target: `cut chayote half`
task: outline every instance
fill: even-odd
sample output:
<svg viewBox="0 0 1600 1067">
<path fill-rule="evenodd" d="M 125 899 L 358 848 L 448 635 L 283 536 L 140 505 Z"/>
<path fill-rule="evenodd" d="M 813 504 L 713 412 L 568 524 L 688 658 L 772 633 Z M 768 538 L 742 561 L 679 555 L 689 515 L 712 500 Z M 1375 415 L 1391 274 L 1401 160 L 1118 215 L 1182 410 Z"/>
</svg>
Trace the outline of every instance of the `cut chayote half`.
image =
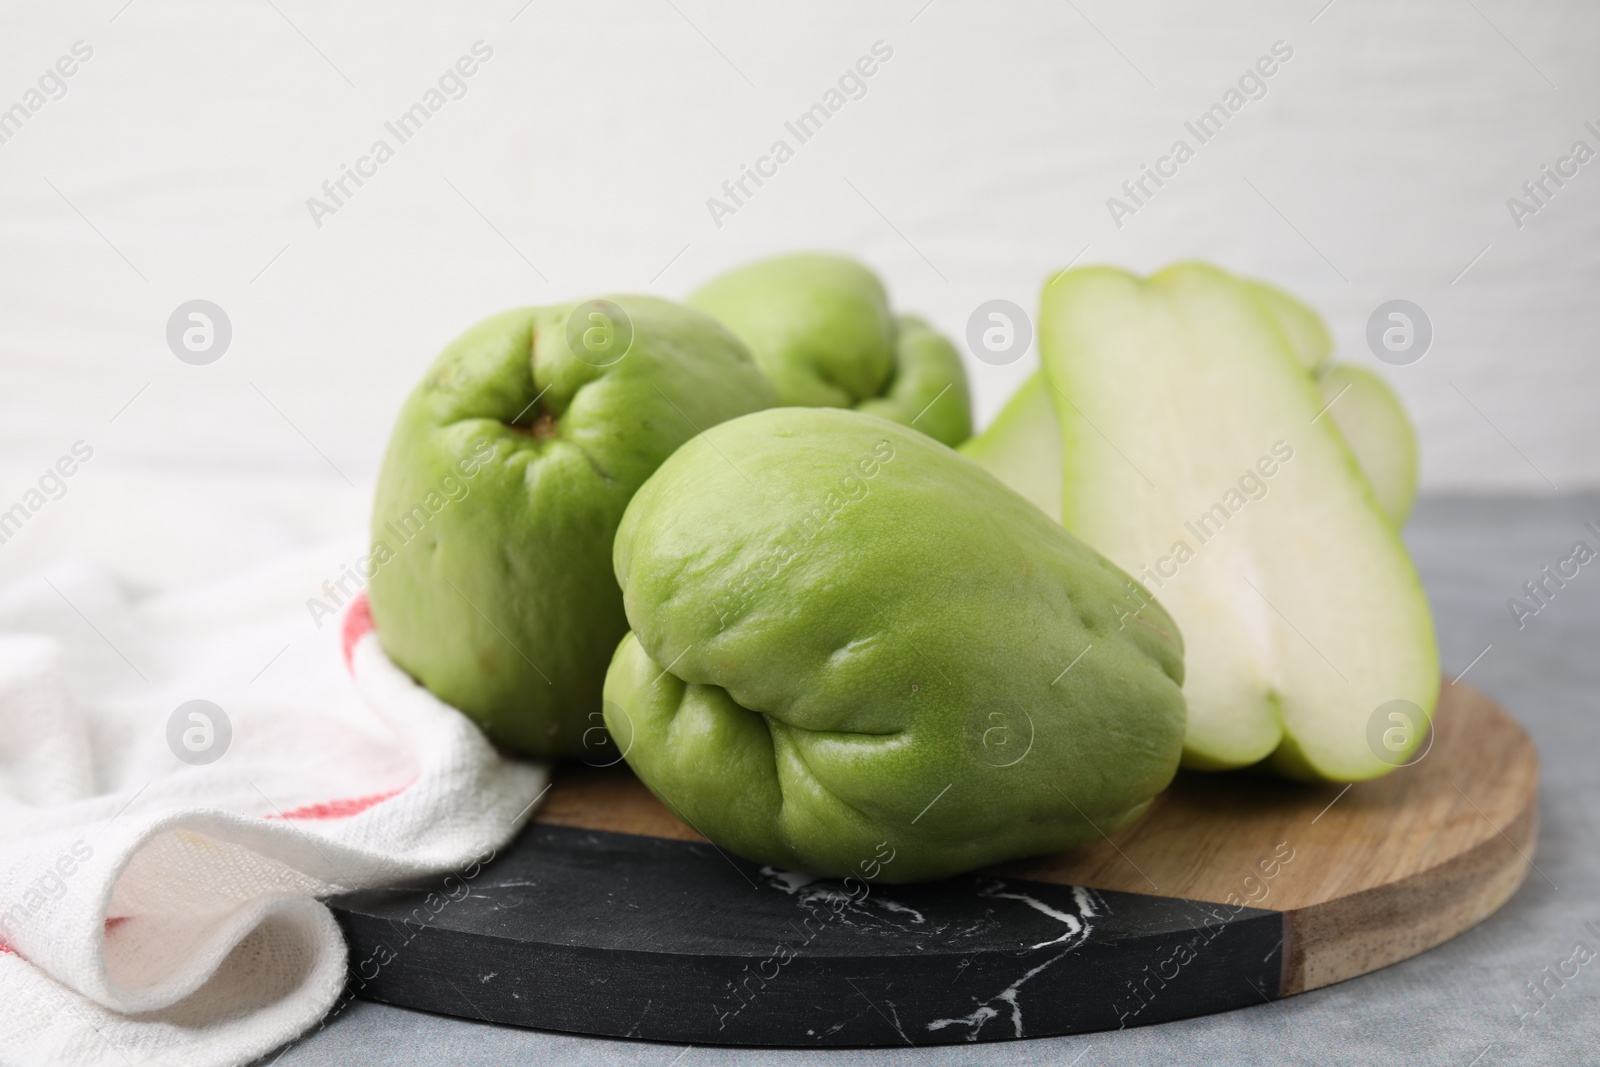
<svg viewBox="0 0 1600 1067">
<path fill-rule="evenodd" d="M 674 453 L 634 496 L 617 531 L 614 560 L 632 633 L 618 647 L 606 680 L 606 722 L 637 775 L 691 826 L 734 853 L 784 868 L 901 882 L 929 879 L 1097 839 L 1134 819 L 1172 778 L 1179 760 L 1185 720 L 1182 643 L 1174 622 L 1140 585 L 973 462 L 915 431 L 875 416 L 827 408 L 785 408 L 748 415 L 711 430 Z"/>
<path fill-rule="evenodd" d="M 1109 267 L 1080 267 L 1059 273 L 1044 287 L 1037 329 L 1043 369 L 964 452 L 1154 588 L 1188 636 L 1186 767 L 1220 770 L 1257 764 L 1291 777 L 1351 782 L 1377 777 L 1402 765 L 1424 744 L 1439 685 L 1437 648 L 1427 597 L 1399 534 L 1416 488 L 1417 441 L 1398 399 L 1377 375 L 1331 361 L 1332 341 L 1314 311 L 1269 286 L 1199 263 L 1180 263 L 1144 279 Z"/>
</svg>

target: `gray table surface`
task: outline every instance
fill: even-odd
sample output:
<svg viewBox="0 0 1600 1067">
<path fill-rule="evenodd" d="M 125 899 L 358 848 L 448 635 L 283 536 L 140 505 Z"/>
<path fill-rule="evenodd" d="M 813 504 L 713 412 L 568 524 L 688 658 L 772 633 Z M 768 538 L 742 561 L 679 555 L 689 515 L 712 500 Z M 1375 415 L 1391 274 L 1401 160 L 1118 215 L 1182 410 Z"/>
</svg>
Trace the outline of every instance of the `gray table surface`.
<svg viewBox="0 0 1600 1067">
<path fill-rule="evenodd" d="M 1484 1067 L 1505 1064 L 1600 1064 L 1600 956 L 1580 968 L 1532 1018 L 1526 986 L 1572 956 L 1579 941 L 1600 954 L 1600 939 L 1584 929 L 1587 921 L 1600 926 L 1600 715 L 1600 560 L 1589 564 L 1519 631 L 1506 602 L 1545 566 L 1569 555 L 1579 539 L 1600 551 L 1600 537 L 1582 526 L 1592 519 L 1600 527 L 1600 495 L 1556 498 L 1448 498 L 1423 500 L 1406 533 L 1435 609 L 1443 668 L 1452 676 L 1471 665 L 1465 680 L 1496 698 L 1526 724 L 1544 762 L 1536 869 L 1502 911 L 1443 946 L 1371 975 L 1260 1007 L 1118 1032 L 941 1048 L 821 1051 L 689 1047 L 510 1028 L 359 1002 L 277 1055 L 280 1067 L 381 1063 L 395 1065 L 588 1064 L 695 1067 L 707 1065 L 866 1064 L 924 1065 L 967 1064 L 1202 1064 L 1207 1065 L 1424 1063 Z"/>
</svg>

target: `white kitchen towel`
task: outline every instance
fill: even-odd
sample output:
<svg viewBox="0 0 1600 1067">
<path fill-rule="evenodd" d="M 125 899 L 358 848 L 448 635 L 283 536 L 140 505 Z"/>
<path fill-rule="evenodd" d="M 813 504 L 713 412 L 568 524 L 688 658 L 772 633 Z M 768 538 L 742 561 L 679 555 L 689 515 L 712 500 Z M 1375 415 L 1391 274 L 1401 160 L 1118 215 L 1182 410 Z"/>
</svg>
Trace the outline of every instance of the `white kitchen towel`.
<svg viewBox="0 0 1600 1067">
<path fill-rule="evenodd" d="M 325 582 L 308 557 L 201 590 L 144 596 L 103 573 L 65 568 L 0 592 L 0 1065 L 216 1065 L 248 1063 L 319 1023 L 346 984 L 346 946 L 322 896 L 433 872 L 471 872 L 519 829 L 549 784 L 546 766 L 503 759 L 468 719 L 418 686 L 384 656 L 348 570 Z"/>
</svg>

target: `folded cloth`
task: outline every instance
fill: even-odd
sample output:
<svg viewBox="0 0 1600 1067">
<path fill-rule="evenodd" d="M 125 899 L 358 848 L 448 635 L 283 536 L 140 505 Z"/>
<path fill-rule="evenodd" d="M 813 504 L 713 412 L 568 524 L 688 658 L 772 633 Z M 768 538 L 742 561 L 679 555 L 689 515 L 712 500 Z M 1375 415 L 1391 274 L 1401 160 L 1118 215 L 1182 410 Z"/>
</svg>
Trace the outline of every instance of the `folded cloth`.
<svg viewBox="0 0 1600 1067">
<path fill-rule="evenodd" d="M 322 896 L 437 872 L 469 876 L 521 827 L 549 784 L 546 766 L 503 759 L 468 719 L 418 686 L 384 656 L 351 571 L 318 586 L 323 575 L 304 559 L 202 590 L 141 597 L 104 573 L 62 569 L 0 591 L 0 1061 L 9 1065 L 246 1064 L 318 1024 L 346 987 L 346 946 Z M 340 625 L 321 625 L 331 603 L 341 609 Z"/>
</svg>

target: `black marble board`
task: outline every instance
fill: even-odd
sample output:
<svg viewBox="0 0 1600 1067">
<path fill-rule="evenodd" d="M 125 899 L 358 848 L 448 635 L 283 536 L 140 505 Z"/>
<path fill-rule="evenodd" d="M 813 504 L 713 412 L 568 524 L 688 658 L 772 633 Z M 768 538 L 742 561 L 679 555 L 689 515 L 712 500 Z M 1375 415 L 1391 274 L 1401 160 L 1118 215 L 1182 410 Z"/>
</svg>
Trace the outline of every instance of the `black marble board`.
<svg viewBox="0 0 1600 1067">
<path fill-rule="evenodd" d="M 535 823 L 491 861 L 447 877 L 345 895 L 329 901 L 350 945 L 350 994 L 391 1004 L 500 1023 L 581 1033 L 700 1044 L 863 1047 L 991 1041 L 1143 1025 L 1263 1003 L 1281 992 L 1283 917 L 1279 912 L 974 874 L 913 887 L 815 879 L 738 860 L 709 844 Z"/>
</svg>

